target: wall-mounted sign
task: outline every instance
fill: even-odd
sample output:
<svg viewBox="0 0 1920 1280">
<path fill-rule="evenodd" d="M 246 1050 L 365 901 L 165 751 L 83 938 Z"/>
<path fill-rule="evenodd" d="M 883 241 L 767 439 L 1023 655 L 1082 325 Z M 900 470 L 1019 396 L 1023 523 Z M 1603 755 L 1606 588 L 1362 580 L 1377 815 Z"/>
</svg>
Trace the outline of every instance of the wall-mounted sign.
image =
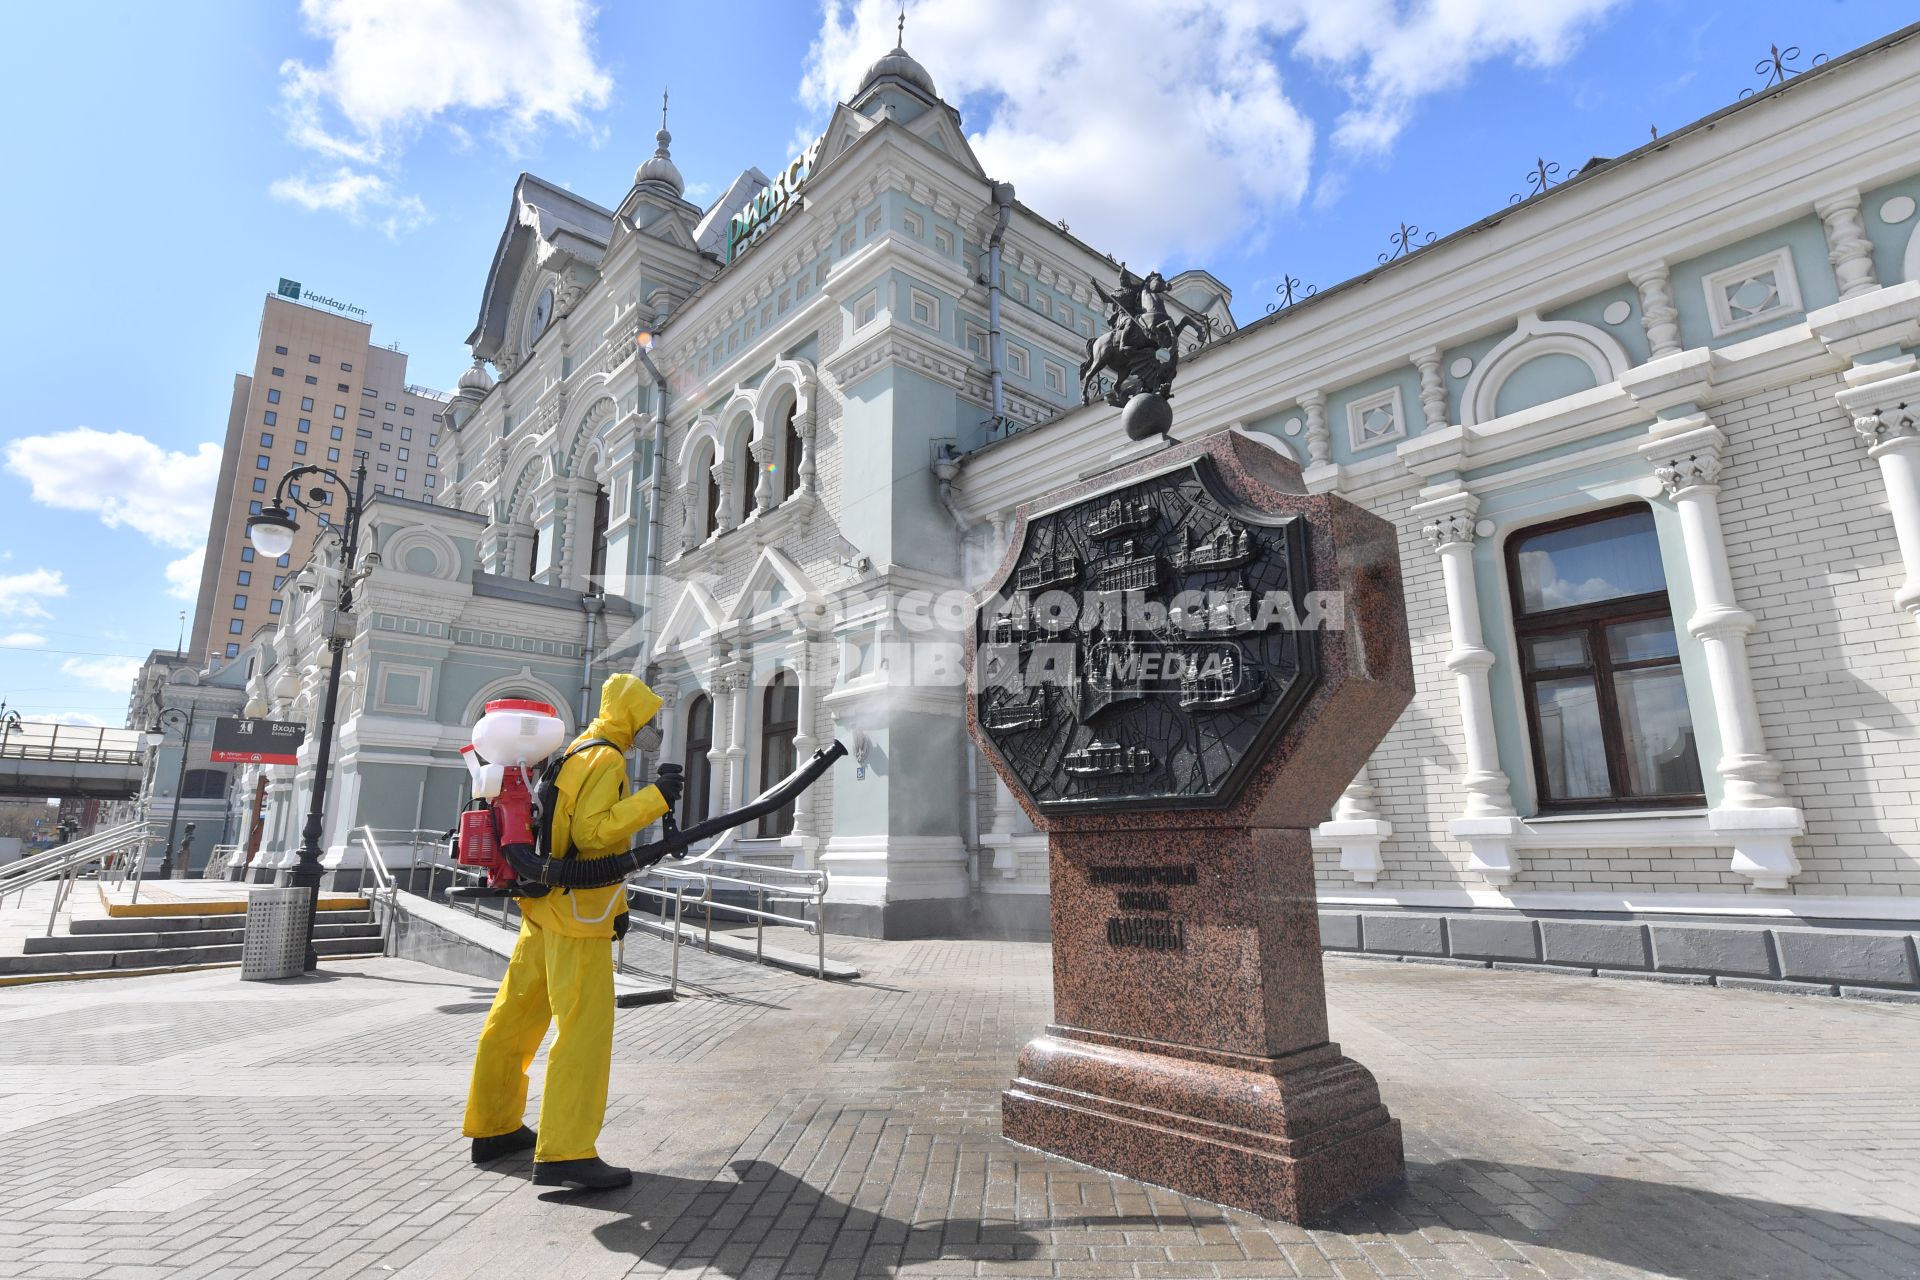
<svg viewBox="0 0 1920 1280">
<path fill-rule="evenodd" d="M 773 226 L 796 199 L 813 171 L 824 138 L 817 139 L 801 154 L 795 157 L 771 184 L 763 188 L 729 220 L 726 258 L 729 262 Z"/>
<path fill-rule="evenodd" d="M 286 298 L 332 309 L 344 314 L 358 317 L 367 315 L 365 310 L 357 306 L 304 289 L 300 282 L 280 277 L 276 293 Z"/>
<path fill-rule="evenodd" d="M 266 764 L 294 764 L 305 734 L 305 726 L 299 723 L 237 718 L 219 718 L 215 724 L 210 760 L 214 762 Z"/>
</svg>

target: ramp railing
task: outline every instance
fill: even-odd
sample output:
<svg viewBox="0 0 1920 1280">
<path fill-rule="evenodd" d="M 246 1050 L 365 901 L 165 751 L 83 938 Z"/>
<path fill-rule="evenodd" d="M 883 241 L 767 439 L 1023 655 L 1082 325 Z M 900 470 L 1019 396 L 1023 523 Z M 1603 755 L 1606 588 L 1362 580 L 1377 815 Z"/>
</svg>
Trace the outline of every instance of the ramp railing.
<svg viewBox="0 0 1920 1280">
<path fill-rule="evenodd" d="M 158 824 L 135 820 L 59 845 L 0 868 L 0 906 L 9 894 L 16 894 L 16 905 L 23 903 L 28 890 L 47 881 L 57 881 L 45 933 L 51 937 L 61 909 L 70 897 L 74 882 L 89 872 L 102 881 L 117 873 L 123 882 L 130 862 L 137 878 L 147 845 L 157 833 Z"/>
</svg>

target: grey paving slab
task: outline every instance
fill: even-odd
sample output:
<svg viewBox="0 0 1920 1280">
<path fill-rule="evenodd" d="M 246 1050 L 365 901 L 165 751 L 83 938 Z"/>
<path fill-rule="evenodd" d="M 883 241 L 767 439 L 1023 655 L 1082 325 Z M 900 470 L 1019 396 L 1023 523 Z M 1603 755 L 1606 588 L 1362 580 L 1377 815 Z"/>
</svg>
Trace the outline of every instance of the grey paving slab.
<svg viewBox="0 0 1920 1280">
<path fill-rule="evenodd" d="M 637 1169 L 633 1187 L 606 1197 L 535 1193 L 525 1161 L 475 1170 L 457 1133 L 470 1052 L 490 995 L 483 984 L 402 961 L 352 961 L 322 980 L 242 986 L 232 974 L 189 974 L 0 992 L 0 1206 L 0 1274 L 441 1278 L 1079 1276 L 1729 1277 L 1920 1276 L 1920 1109 L 1911 1102 L 1910 1065 L 1920 1048 L 1920 1007 L 1801 999 L 1771 993 L 1326 957 L 1334 1037 L 1375 1071 L 1408 1136 L 1408 1182 L 1307 1228 L 1271 1223 L 1009 1145 L 998 1137 L 999 1097 L 1019 1048 L 1050 1016 L 1049 952 L 1034 944 L 835 939 L 834 950 L 864 972 L 858 982 L 827 983 L 682 951 L 686 1000 L 620 1012 L 604 1155 Z M 629 942 L 629 960 L 650 966 L 665 954 Z"/>
</svg>

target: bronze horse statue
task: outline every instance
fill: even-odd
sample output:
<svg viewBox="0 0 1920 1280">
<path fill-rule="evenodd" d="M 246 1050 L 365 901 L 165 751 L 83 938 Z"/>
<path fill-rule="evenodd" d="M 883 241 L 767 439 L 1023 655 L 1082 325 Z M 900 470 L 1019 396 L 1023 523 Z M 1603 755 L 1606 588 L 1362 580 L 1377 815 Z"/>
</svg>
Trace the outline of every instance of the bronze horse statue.
<svg viewBox="0 0 1920 1280">
<path fill-rule="evenodd" d="M 1110 295 L 1096 280 L 1092 286 L 1106 305 L 1110 327 L 1088 340 L 1080 373 L 1082 403 L 1091 402 L 1102 372 L 1113 371 L 1116 381 L 1105 397 L 1110 404 L 1120 408 L 1135 394 L 1155 394 L 1170 400 L 1172 380 L 1178 368 L 1180 335 L 1189 330 L 1211 337 L 1211 323 L 1204 317 L 1182 316 L 1175 321 L 1165 304 L 1166 282 L 1157 271 L 1141 279 L 1122 266 L 1118 289 Z"/>
</svg>

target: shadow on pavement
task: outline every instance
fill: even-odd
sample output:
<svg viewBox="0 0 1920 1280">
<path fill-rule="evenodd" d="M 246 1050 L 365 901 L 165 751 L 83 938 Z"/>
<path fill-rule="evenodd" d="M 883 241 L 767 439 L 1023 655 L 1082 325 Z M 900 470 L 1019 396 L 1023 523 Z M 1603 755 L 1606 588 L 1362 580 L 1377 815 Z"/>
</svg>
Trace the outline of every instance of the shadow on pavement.
<svg viewBox="0 0 1920 1280">
<path fill-rule="evenodd" d="M 826 1271 L 829 1259 L 863 1275 L 892 1275 L 899 1265 L 939 1259 L 993 1261 L 1032 1259 L 1042 1242 L 1016 1227 L 985 1224 L 972 1218 L 906 1222 L 852 1206 L 764 1161 L 741 1160 L 730 1165 L 738 1180 L 692 1180 L 663 1175 L 637 1175 L 633 1188 L 614 1206 L 625 1215 L 594 1228 L 594 1236 L 609 1252 L 630 1255 L 651 1265 L 691 1271 L 704 1267 L 731 1278 L 769 1274 L 769 1261 L 781 1268 Z"/>
<path fill-rule="evenodd" d="M 1415 1230 L 1438 1225 L 1600 1260 L 1622 1267 L 1696 1280 L 1753 1280 L 1757 1277 L 1920 1277 L 1920 1226 L 1910 1222 L 1801 1206 L 1650 1180 L 1475 1159 L 1456 1159 L 1434 1163 L 1408 1162 L 1408 1180 L 1396 1189 L 1349 1207 L 1321 1226 L 1348 1233 Z"/>
</svg>

